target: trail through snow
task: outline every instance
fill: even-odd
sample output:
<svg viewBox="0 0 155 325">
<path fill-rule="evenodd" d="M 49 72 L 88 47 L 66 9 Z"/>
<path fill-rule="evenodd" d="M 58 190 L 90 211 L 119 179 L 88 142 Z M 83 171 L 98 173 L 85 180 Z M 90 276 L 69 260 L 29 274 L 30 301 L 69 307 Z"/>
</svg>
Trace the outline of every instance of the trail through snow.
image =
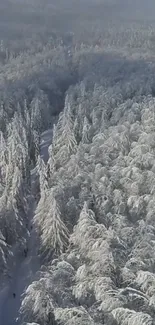
<svg viewBox="0 0 155 325">
<path fill-rule="evenodd" d="M 34 228 L 31 227 L 34 214 L 35 210 L 35 201 L 32 195 L 31 203 L 29 209 L 29 220 L 28 233 L 24 236 L 27 241 L 28 253 L 26 258 L 24 255 L 19 257 L 19 252 L 15 253 L 14 259 L 15 261 L 14 265 L 12 265 L 11 280 L 6 286 L 0 293 L 0 325 L 15 325 L 20 324 L 18 318 L 19 310 L 21 303 L 21 296 L 27 286 L 32 283 L 36 273 L 40 268 L 40 259 L 38 255 L 38 246 L 39 248 L 38 238 Z M 40 150 L 41 157 L 42 157 L 46 163 L 48 159 L 48 146 L 50 145 L 52 138 L 52 128 L 43 133 L 41 137 Z M 35 186 L 36 172 L 36 167 L 31 173 L 31 180 L 32 186 Z M 14 299 L 13 293 L 17 294 Z"/>
</svg>

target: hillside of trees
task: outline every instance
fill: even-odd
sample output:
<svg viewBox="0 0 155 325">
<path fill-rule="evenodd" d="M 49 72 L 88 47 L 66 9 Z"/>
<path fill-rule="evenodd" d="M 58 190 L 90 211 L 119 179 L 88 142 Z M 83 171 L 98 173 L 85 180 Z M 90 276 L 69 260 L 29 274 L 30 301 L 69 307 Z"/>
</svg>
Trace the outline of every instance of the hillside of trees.
<svg viewBox="0 0 155 325">
<path fill-rule="evenodd" d="M 155 325 L 155 19 L 155 5 L 153 0 L 144 1 L 112 0 L 45 0 L 2 0 L 0 4 L 0 294 L 12 277 L 12 264 L 20 260 L 29 239 L 29 222 L 32 204 L 34 205 L 33 226 L 39 239 L 37 250 L 41 266 L 30 283 L 25 287 L 20 299 L 17 324 L 28 325 Z M 52 127 L 53 133 L 48 150 L 49 157 L 47 163 L 40 154 L 41 134 Z M 35 167 L 37 171 L 35 189 L 32 182 L 32 171 Z"/>
</svg>

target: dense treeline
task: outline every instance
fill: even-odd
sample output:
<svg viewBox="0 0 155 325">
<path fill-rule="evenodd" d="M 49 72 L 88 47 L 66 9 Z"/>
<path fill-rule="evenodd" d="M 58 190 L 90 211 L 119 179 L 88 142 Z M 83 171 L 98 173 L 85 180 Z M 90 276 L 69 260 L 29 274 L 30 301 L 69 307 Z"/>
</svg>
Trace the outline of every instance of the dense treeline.
<svg viewBox="0 0 155 325">
<path fill-rule="evenodd" d="M 40 235 L 44 259 L 49 265 L 46 269 L 40 272 L 39 280 L 28 287 L 21 309 L 28 321 L 36 320 L 39 324 L 52 323 L 51 318 L 48 322 L 49 314 L 56 321 L 52 324 L 130 324 L 153 324 L 154 312 L 154 184 L 154 99 L 151 94 L 153 85 L 150 81 L 146 82 L 146 76 L 131 84 L 129 80 L 133 78 L 133 74 L 138 74 L 138 67 L 134 73 L 130 66 L 127 81 L 125 72 L 123 79 L 112 85 L 114 76 L 107 79 L 104 74 L 105 81 L 101 82 L 107 86 L 89 84 L 89 76 L 86 83 L 82 82 L 70 89 L 67 94 L 63 113 L 61 113 L 57 124 L 54 128 L 53 140 L 49 150 L 50 157 L 47 166 L 40 164 L 40 190 L 41 196 L 34 219 Z M 36 305 L 36 298 L 38 295 L 47 302 L 41 310 L 41 301 Z M 60 258 L 53 260 L 51 266 L 51 259 L 53 255 Z M 45 291 L 44 299 L 40 292 Z M 149 71 L 148 79 L 152 78 Z M 29 309 L 31 305 L 31 315 Z"/>
<path fill-rule="evenodd" d="M 155 26 L 151 15 L 143 20 L 146 8 L 141 2 L 141 11 L 135 16 L 140 3 L 122 5 L 122 1 L 76 1 L 70 2 L 56 1 L 32 1 L 28 0 L 23 3 L 17 0 L 9 0 L 0 4 L 2 18 L 0 22 L 0 203 L 0 252 L 1 256 L 0 275 L 2 285 L 11 274 L 11 264 L 15 257 L 14 251 L 21 253 L 24 247 L 33 197 L 31 170 L 37 165 L 39 187 L 35 189 L 36 208 L 33 223 L 40 240 L 39 252 L 42 265 L 34 280 L 25 290 L 20 309 L 20 320 L 22 324 L 57 325 L 102 325 L 153 325 L 155 317 L 155 208 L 154 200 L 155 192 L 155 64 L 153 60 L 155 44 Z M 53 136 L 49 150 L 49 158 L 46 164 L 40 156 L 40 141 L 41 133 L 48 128 L 53 128 Z M 154 10 L 152 1 L 150 0 L 150 12 Z M 8 7 L 12 9 L 12 16 Z"/>
</svg>

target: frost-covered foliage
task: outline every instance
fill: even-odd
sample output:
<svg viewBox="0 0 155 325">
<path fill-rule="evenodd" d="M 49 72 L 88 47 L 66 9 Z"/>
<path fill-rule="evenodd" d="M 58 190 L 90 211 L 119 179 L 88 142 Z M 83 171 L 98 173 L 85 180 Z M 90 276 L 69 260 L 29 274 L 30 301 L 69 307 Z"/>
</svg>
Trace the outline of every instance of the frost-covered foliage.
<svg viewBox="0 0 155 325">
<path fill-rule="evenodd" d="M 74 278 L 70 274 L 72 282 L 68 287 L 70 291 L 69 300 L 66 305 L 55 297 L 51 296 L 53 318 L 60 324 L 114 324 L 119 325 L 142 324 L 152 324 L 155 316 L 154 293 L 154 263 L 155 259 L 154 190 L 155 184 L 154 169 L 155 147 L 154 110 L 155 100 L 148 90 L 148 85 L 152 87 L 149 74 L 148 75 L 148 84 L 142 77 L 140 85 L 135 79 L 134 84 L 134 93 L 125 75 L 123 81 L 119 81 L 117 85 L 112 85 L 112 77 L 108 74 L 105 78 L 107 85 L 97 84 L 92 87 L 86 83 L 82 82 L 69 89 L 66 99 L 64 112 L 61 113 L 58 122 L 53 131 L 53 142 L 49 149 L 49 159 L 47 166 L 42 164 L 40 196 L 34 220 L 40 234 L 40 248 L 43 253 L 44 262 L 51 264 L 51 258 L 56 253 L 58 257 L 58 263 L 68 263 L 73 267 Z M 27 311 L 26 302 L 33 294 L 33 285 L 39 286 L 42 277 L 27 288 L 21 310 L 26 320 L 31 312 L 31 320 L 39 321 L 42 325 L 44 321 L 36 317 L 32 307 Z M 43 270 L 43 276 L 49 275 L 55 271 Z M 133 72 L 129 70 L 128 80 L 133 79 Z M 68 128 L 68 133 L 63 132 L 64 127 Z M 42 298 L 46 292 L 43 287 Z M 28 302 L 28 306 L 32 306 L 32 302 Z"/>
<path fill-rule="evenodd" d="M 128 309 L 121 308 L 117 308 L 112 311 L 112 313 L 118 324 L 126 325 L 130 325 L 130 324 L 134 325 L 138 324 L 145 325 L 152 325 L 153 323 L 153 319 L 148 315 L 144 313 L 132 311 Z"/>
<path fill-rule="evenodd" d="M 85 0 L 71 5 L 70 0 L 62 1 L 27 1 L 21 5 L 19 1 L 6 0 L 0 3 L 0 15 L 4 16 L 0 21 L 0 189 L 0 279 L 9 274 L 14 256 L 14 248 L 22 249 L 27 232 L 32 201 L 36 207 L 33 222 L 33 227 L 40 239 L 38 251 L 42 265 L 34 280 L 25 290 L 20 309 L 21 324 L 57 325 L 153 325 L 155 317 L 155 145 L 155 74 L 154 51 L 155 47 L 154 2 L 150 0 L 149 17 L 145 17 L 146 5 L 143 0 L 139 1 L 91 1 Z M 48 150 L 49 155 L 47 163 L 40 151 L 40 140 L 42 131 L 52 127 L 53 133 Z M 8 23 L 7 9 L 11 4 L 13 19 Z M 34 183 L 34 166 L 37 175 Z M 17 12 L 21 18 L 18 25 Z"/>
<path fill-rule="evenodd" d="M 52 190 L 46 190 L 42 195 L 38 204 L 38 205 L 34 219 L 34 222 L 36 226 L 39 230 L 40 232 L 42 249 L 47 253 L 48 257 L 53 253 L 58 254 L 62 253 L 67 246 L 69 237 L 69 232 L 63 221 L 61 219 L 61 213 L 55 197 L 54 196 L 54 191 Z"/>
<path fill-rule="evenodd" d="M 60 325 L 90 325 L 98 325 L 93 320 L 85 309 L 86 308 L 80 307 L 78 308 L 74 307 L 72 308 L 57 308 L 55 311 L 55 316 L 56 320 L 58 320 Z"/>
<path fill-rule="evenodd" d="M 27 289 L 25 293 L 25 296 L 22 302 L 21 309 L 21 313 L 23 313 L 23 318 L 29 320 L 27 321 L 32 321 L 34 318 L 38 322 L 42 324 L 57 324 L 55 321 L 55 308 L 60 305 L 65 308 L 73 305 L 73 299 L 72 292 L 70 287 L 72 283 L 75 271 L 73 267 L 68 263 L 64 261 L 60 261 L 54 260 L 51 266 L 47 268 L 43 267 L 43 268 L 38 275 L 39 279 L 31 284 Z"/>
<path fill-rule="evenodd" d="M 118 80 L 117 84 L 113 84 L 113 77 L 108 73 L 92 86 L 88 81 L 82 82 L 69 89 L 66 99 L 64 111 L 60 114 L 59 119 L 53 130 L 53 142 L 49 149 L 49 162 L 42 169 L 41 185 L 43 189 L 34 219 L 40 234 L 40 249 L 50 266 L 52 257 L 56 252 L 59 261 L 65 261 L 74 267 L 74 278 L 70 286 L 71 300 L 71 306 L 65 305 L 52 296 L 53 307 L 52 312 L 58 324 L 115 324 L 119 325 L 140 324 L 152 324 L 155 316 L 154 293 L 155 230 L 154 215 L 154 197 L 155 179 L 154 174 L 155 142 L 155 121 L 154 108 L 155 102 L 150 90 L 153 85 L 150 75 L 150 69 L 144 78 L 134 62 L 137 73 L 137 79 L 134 79 L 135 72 L 128 67 L 128 78 L 124 75 L 119 80 L 118 69 L 116 73 Z M 32 293 L 31 285 L 27 290 L 24 302 Z M 53 221 L 58 227 L 59 231 L 53 229 Z M 27 314 L 23 304 L 22 312 Z M 59 250 L 55 245 L 57 240 Z M 39 321 L 35 317 L 31 320 Z M 139 80 L 138 74 L 142 75 Z"/>
</svg>

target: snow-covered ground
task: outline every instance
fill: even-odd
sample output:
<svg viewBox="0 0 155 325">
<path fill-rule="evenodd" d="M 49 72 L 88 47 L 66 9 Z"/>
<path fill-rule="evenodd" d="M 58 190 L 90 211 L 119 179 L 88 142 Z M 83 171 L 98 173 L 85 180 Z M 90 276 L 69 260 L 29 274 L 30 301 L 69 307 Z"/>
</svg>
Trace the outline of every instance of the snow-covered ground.
<svg viewBox="0 0 155 325">
<path fill-rule="evenodd" d="M 35 202 L 32 194 L 32 198 L 29 211 L 29 222 L 28 231 L 26 235 L 25 233 L 25 238 L 27 242 L 28 253 L 26 258 L 24 255 L 19 258 L 19 254 L 15 252 L 14 261 L 14 265 L 12 266 L 11 279 L 9 283 L 4 288 L 0 293 L 0 325 L 19 325 L 20 323 L 18 319 L 18 314 L 21 302 L 21 296 L 25 289 L 33 280 L 37 271 L 39 270 L 40 266 L 40 260 L 38 254 L 38 246 L 39 248 L 38 238 L 34 228 L 31 227 L 35 209 Z M 46 163 L 48 159 L 48 147 L 52 140 L 52 131 L 53 130 L 49 129 L 42 134 L 40 148 L 40 154 Z M 36 174 L 36 169 L 34 169 L 31 174 L 33 187 L 35 182 Z M 15 293 L 15 297 L 12 295 Z"/>
<path fill-rule="evenodd" d="M 44 132 L 42 134 L 40 146 L 40 154 L 42 158 L 43 158 L 46 163 L 48 159 L 48 148 L 51 143 L 52 137 L 53 134 L 52 129 L 49 129 Z"/>
</svg>

